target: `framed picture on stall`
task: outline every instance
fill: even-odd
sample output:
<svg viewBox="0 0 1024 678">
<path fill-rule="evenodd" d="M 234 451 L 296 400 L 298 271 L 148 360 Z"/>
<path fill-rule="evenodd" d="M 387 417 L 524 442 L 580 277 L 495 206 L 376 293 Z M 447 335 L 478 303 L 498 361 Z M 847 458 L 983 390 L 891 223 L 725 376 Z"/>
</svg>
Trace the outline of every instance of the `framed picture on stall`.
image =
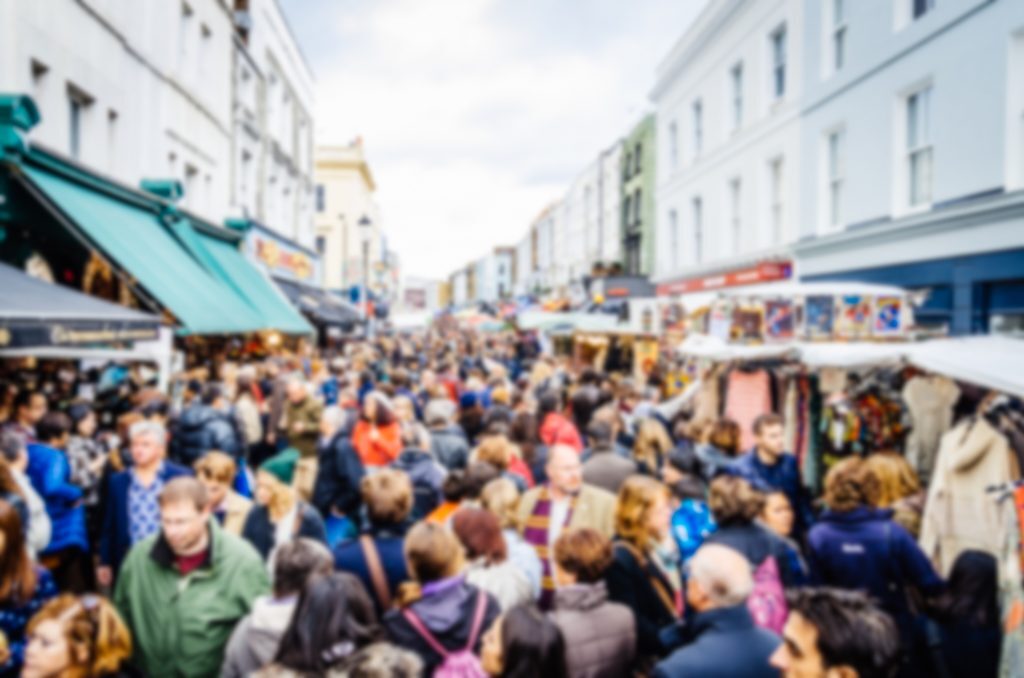
<svg viewBox="0 0 1024 678">
<path fill-rule="evenodd" d="M 733 312 L 732 336 L 737 341 L 753 343 L 764 341 L 764 310 L 761 305 L 753 303 L 736 306 Z"/>
<path fill-rule="evenodd" d="M 794 338 L 796 322 L 794 304 L 789 300 L 767 300 L 765 304 L 765 338 L 770 341 L 786 341 Z"/>
<path fill-rule="evenodd" d="M 873 328 L 875 335 L 884 337 L 901 335 L 903 328 L 903 313 L 902 298 L 895 296 L 884 296 L 875 298 L 875 308 Z"/>
<path fill-rule="evenodd" d="M 712 304 L 709 314 L 708 325 L 708 334 L 724 341 L 729 341 L 732 327 L 733 317 L 733 304 L 729 301 L 723 299 Z"/>
<path fill-rule="evenodd" d="M 871 298 L 860 295 L 846 295 L 838 297 L 835 324 L 835 333 L 837 337 L 847 339 L 863 339 L 871 336 L 872 308 Z"/>
<path fill-rule="evenodd" d="M 834 298 L 830 295 L 816 295 L 806 297 L 804 305 L 804 328 L 805 336 L 810 339 L 831 339 L 834 327 Z"/>
</svg>

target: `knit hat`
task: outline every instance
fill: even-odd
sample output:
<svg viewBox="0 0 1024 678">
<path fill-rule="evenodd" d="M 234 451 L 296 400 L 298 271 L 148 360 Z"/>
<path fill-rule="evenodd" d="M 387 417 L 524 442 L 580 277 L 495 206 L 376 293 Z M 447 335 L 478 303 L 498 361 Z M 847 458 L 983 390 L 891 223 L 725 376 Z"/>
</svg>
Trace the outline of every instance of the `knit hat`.
<svg viewBox="0 0 1024 678">
<path fill-rule="evenodd" d="M 285 485 L 291 485 L 294 476 L 296 465 L 300 458 L 300 453 L 295 447 L 290 447 L 263 462 L 258 470 L 264 471 L 272 475 Z"/>
</svg>

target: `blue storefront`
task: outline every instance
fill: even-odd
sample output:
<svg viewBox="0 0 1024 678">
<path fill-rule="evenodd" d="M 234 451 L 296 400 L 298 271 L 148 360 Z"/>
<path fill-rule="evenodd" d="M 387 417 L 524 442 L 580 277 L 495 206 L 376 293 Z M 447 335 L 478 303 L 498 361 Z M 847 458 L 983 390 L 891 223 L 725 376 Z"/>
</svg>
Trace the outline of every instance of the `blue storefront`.
<svg viewBox="0 0 1024 678">
<path fill-rule="evenodd" d="M 916 311 L 917 324 L 934 328 L 946 327 L 951 334 L 1006 333 L 1024 333 L 1024 191 L 998 195 L 909 217 L 802 242 L 796 248 L 798 272 L 801 280 L 814 281 L 839 280 L 892 284 L 926 292 L 925 301 Z"/>
</svg>

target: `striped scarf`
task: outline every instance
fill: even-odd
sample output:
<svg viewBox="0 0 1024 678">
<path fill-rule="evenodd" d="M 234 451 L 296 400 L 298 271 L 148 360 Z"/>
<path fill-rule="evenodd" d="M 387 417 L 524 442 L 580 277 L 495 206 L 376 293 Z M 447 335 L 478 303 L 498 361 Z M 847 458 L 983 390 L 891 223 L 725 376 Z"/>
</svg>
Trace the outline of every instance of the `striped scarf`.
<svg viewBox="0 0 1024 678">
<path fill-rule="evenodd" d="M 555 585 L 553 577 L 548 535 L 552 507 L 552 503 L 547 484 L 541 488 L 537 502 L 525 525 L 523 535 L 526 542 L 533 546 L 542 564 L 542 589 L 539 603 L 542 610 L 549 610 L 553 605 Z M 575 508 L 576 496 L 572 495 L 563 527 L 570 522 Z"/>
</svg>

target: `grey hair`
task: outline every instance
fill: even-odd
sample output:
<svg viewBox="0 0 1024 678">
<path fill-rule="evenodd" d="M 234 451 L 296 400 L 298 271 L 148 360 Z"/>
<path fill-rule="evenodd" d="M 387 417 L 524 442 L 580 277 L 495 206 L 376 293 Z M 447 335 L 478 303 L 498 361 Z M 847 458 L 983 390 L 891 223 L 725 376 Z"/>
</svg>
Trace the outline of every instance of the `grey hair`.
<svg viewBox="0 0 1024 678">
<path fill-rule="evenodd" d="M 344 409 L 336 405 L 324 407 L 322 415 L 322 420 L 328 423 L 335 430 L 341 429 L 346 423 L 348 415 Z"/>
<path fill-rule="evenodd" d="M 133 440 L 138 437 L 148 435 L 153 437 L 159 444 L 165 444 L 167 439 L 167 431 L 163 424 L 152 420 L 138 421 L 129 428 L 129 440 Z"/>
<path fill-rule="evenodd" d="M 23 437 L 14 431 L 3 431 L 0 435 L 0 453 L 6 461 L 11 462 L 17 461 L 21 455 L 27 453 L 27 446 Z"/>
<path fill-rule="evenodd" d="M 700 587 L 708 596 L 715 607 L 731 607 L 744 602 L 749 596 L 753 587 L 753 583 L 750 564 L 744 556 L 736 550 L 720 544 L 706 544 L 699 549 L 689 563 L 692 576 Z"/>
<path fill-rule="evenodd" d="M 451 401 L 446 399 L 436 398 L 429 401 L 426 406 L 424 413 L 424 419 L 426 424 L 431 427 L 448 425 L 453 421 L 455 410 L 455 404 Z"/>
</svg>

